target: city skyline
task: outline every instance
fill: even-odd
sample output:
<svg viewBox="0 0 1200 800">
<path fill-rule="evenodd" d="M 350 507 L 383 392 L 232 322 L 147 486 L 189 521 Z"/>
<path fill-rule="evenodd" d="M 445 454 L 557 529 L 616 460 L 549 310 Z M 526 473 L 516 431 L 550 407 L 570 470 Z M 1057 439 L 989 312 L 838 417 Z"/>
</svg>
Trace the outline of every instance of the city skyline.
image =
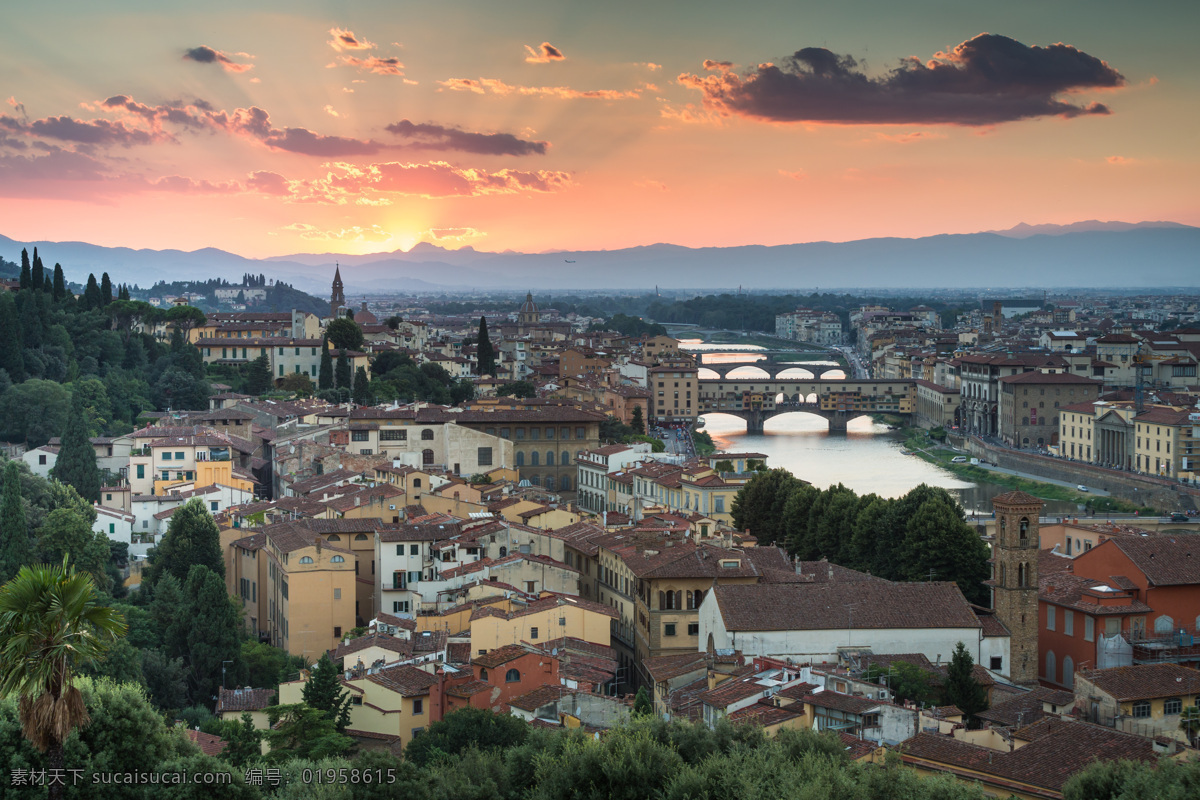
<svg viewBox="0 0 1200 800">
<path fill-rule="evenodd" d="M 1032 3 L 940 14 L 934 2 L 897 7 L 870 2 L 824 9 L 762 3 L 740 10 L 715 4 L 579 7 L 543 3 L 424 5 L 398 10 L 389 4 L 267 3 L 253 13 L 223 1 L 189 13 L 131 1 L 97 10 L 86 4 L 53 2 L 23 10 L 4 32 L 7 107 L 0 109 L 0 200 L 7 236 L 25 240 L 84 240 L 108 246 L 193 249 L 213 246 L 255 258 L 298 252 L 364 253 L 409 248 L 419 242 L 493 250 L 611 249 L 662 242 L 698 247 L 961 233 L 1086 219 L 1200 221 L 1189 187 L 1200 175 L 1187 132 L 1196 127 L 1197 70 L 1183 59 L 1194 6 L 1168 3 L 1176 12 L 1152 17 L 1117 3 L 1066 3 L 1051 9 Z"/>
</svg>

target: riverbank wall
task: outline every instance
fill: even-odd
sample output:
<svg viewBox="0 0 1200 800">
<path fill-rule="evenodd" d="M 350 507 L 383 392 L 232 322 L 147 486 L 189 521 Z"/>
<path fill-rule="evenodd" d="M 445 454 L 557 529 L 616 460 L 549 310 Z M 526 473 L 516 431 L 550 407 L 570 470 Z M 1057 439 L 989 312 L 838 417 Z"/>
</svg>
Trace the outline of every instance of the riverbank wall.
<svg viewBox="0 0 1200 800">
<path fill-rule="evenodd" d="M 1031 453 L 1019 452 L 996 446 L 973 437 L 963 441 L 963 447 L 975 457 L 993 462 L 999 467 L 1018 471 L 1045 478 L 1101 489 L 1118 499 L 1142 506 L 1149 506 L 1164 512 L 1200 508 L 1200 488 L 1148 476 L 1143 476 Z"/>
</svg>

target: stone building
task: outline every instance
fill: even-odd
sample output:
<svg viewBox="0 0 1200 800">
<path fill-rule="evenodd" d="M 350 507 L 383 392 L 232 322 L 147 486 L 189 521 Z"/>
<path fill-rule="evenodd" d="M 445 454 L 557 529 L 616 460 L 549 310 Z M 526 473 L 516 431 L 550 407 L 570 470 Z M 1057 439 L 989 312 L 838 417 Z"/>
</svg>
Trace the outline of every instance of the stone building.
<svg viewBox="0 0 1200 800">
<path fill-rule="evenodd" d="M 1011 491 L 995 497 L 992 502 L 997 521 L 995 542 L 993 548 L 993 577 L 988 583 L 992 588 L 993 607 L 997 618 L 1010 632 L 1010 662 L 1006 672 L 1014 682 L 1021 684 L 1037 683 L 1039 658 L 1038 639 L 1039 620 L 1038 591 L 1039 521 L 1043 501 L 1021 491 Z"/>
<path fill-rule="evenodd" d="M 1061 407 L 1096 401 L 1103 383 L 1069 373 L 1031 371 L 999 378 L 999 437 L 1012 447 L 1044 447 L 1058 444 Z"/>
</svg>

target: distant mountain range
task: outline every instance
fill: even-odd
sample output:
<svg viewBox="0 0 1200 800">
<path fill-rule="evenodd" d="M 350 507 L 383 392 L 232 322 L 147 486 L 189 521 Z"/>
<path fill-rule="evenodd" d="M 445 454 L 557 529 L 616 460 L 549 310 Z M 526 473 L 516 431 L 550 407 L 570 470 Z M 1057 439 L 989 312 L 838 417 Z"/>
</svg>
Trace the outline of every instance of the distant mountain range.
<svg viewBox="0 0 1200 800">
<path fill-rule="evenodd" d="M 61 262 L 69 279 L 82 282 L 89 272 L 109 272 L 114 282 L 135 283 L 147 288 L 160 279 L 193 280 L 221 277 L 237 282 L 246 271 L 289 282 L 297 288 L 322 296 L 328 291 L 335 263 L 339 263 L 348 294 L 510 289 L 539 291 L 666 288 L 677 289 L 717 289 L 721 288 L 823 290 L 839 288 L 1178 287 L 1200 287 L 1200 228 L 1169 222 L 1130 223 L 1089 221 L 1065 225 L 1020 225 L 1005 231 L 933 236 L 913 239 L 889 238 L 767 246 L 689 248 L 665 243 L 606 251 L 565 251 L 542 253 L 484 252 L 468 247 L 451 251 L 425 242 L 409 250 L 365 255 L 297 254 L 254 260 L 211 247 L 195 251 L 110 248 L 79 242 L 19 242 L 0 235 L 0 256 L 17 261 L 22 247 L 38 247 L 47 263 Z"/>
</svg>

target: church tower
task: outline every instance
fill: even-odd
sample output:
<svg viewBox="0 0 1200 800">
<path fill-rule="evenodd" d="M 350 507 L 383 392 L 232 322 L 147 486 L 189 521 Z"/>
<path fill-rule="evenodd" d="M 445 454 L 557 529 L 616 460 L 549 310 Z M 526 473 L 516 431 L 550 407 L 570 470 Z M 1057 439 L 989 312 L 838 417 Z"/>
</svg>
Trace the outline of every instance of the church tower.
<svg viewBox="0 0 1200 800">
<path fill-rule="evenodd" d="M 1020 491 L 1011 491 L 993 498 L 992 503 L 996 518 L 996 528 L 993 552 L 993 577 L 991 582 L 995 615 L 1011 632 L 1009 663 L 1004 671 L 1015 683 L 1030 685 L 1037 684 L 1039 661 L 1038 638 L 1039 625 L 1038 592 L 1039 520 L 1044 503 L 1040 499 Z"/>
<path fill-rule="evenodd" d="M 540 321 L 541 315 L 537 305 L 533 300 L 531 292 L 527 292 L 527 296 L 525 302 L 520 308 L 518 312 L 518 328 L 522 333 L 537 325 Z"/>
<path fill-rule="evenodd" d="M 336 318 L 339 314 L 340 310 L 345 307 L 344 285 L 340 275 L 340 265 L 335 265 L 335 275 L 332 282 L 331 305 L 331 318 Z"/>
</svg>

